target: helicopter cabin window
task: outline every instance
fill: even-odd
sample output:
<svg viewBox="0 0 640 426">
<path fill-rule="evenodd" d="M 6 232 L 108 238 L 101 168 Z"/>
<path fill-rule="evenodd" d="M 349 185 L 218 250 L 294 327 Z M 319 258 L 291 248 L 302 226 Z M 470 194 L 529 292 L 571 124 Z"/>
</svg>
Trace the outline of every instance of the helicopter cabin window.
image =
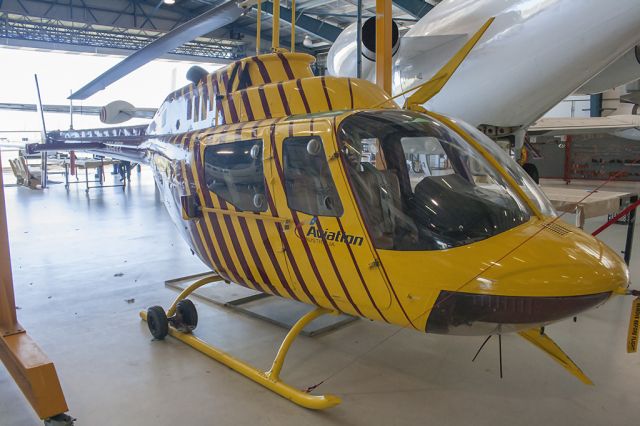
<svg viewBox="0 0 640 426">
<path fill-rule="evenodd" d="M 347 168 L 349 180 L 376 248 L 392 250 L 441 250 L 461 246 L 486 239 L 515 227 L 529 220 L 530 214 L 528 208 L 501 176 L 480 154 L 455 133 L 439 122 L 421 114 L 383 110 L 352 114 L 341 123 L 339 135 L 342 156 Z"/>
<path fill-rule="evenodd" d="M 285 138 L 283 145 L 283 154 L 285 189 L 289 208 L 314 216 L 341 216 L 344 211 L 331 175 L 327 159 L 323 148 L 322 139 L 318 136 L 302 136 Z"/>
<path fill-rule="evenodd" d="M 263 167 L 263 143 L 261 139 L 256 139 L 213 145 L 206 147 L 204 152 L 205 180 L 208 189 L 223 199 L 242 211 L 263 212 L 267 210 L 267 205 L 265 195 L 265 183 Z"/>
</svg>

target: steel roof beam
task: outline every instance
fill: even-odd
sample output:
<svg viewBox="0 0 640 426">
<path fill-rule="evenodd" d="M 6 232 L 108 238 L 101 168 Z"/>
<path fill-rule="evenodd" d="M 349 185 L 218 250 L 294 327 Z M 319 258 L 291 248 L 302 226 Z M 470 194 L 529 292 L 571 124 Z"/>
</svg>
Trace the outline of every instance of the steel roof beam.
<svg viewBox="0 0 640 426">
<path fill-rule="evenodd" d="M 342 28 L 317 19 L 302 13 L 296 13 L 296 27 L 301 29 L 311 34 L 330 42 L 334 42 L 342 31 Z M 290 24 L 291 22 L 291 10 L 282 6 L 280 8 L 280 18 Z M 271 15 L 273 14 L 273 3 L 269 2 L 262 3 L 262 11 Z"/>
<path fill-rule="evenodd" d="M 434 6 L 424 0 L 393 0 L 393 4 L 400 9 L 416 18 L 421 18 L 429 12 Z"/>
</svg>

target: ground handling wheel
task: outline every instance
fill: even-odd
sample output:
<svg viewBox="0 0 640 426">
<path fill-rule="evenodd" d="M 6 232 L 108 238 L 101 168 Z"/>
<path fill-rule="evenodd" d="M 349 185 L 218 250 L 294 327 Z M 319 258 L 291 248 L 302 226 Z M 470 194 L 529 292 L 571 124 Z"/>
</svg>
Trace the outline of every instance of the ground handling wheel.
<svg viewBox="0 0 640 426">
<path fill-rule="evenodd" d="M 188 299 L 185 299 L 178 302 L 176 306 L 176 315 L 171 320 L 173 325 L 181 332 L 188 333 L 194 330 L 197 326 L 198 320 L 198 316 L 196 308 L 192 301 Z"/>
<path fill-rule="evenodd" d="M 169 322 L 167 318 L 166 314 L 163 308 L 159 306 L 151 306 L 147 311 L 147 321 L 148 327 L 150 331 L 154 338 L 160 340 L 164 339 L 167 335 L 169 330 Z"/>
</svg>

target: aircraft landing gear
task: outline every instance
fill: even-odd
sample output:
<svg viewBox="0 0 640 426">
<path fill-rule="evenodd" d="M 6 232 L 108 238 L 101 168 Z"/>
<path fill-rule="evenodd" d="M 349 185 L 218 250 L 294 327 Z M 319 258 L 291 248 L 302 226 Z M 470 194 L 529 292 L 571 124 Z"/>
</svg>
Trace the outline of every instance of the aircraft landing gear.
<svg viewBox="0 0 640 426">
<path fill-rule="evenodd" d="M 161 340 L 165 338 L 169 331 L 169 325 L 167 316 L 164 310 L 161 306 L 151 306 L 147 311 L 147 324 L 150 331 L 154 338 L 158 340 Z"/>
<path fill-rule="evenodd" d="M 149 328 L 153 336 L 157 339 L 162 339 L 168 334 L 259 384 L 287 399 L 303 407 L 311 409 L 325 409 L 337 405 L 342 401 L 339 397 L 330 394 L 322 395 L 312 395 L 308 392 L 291 386 L 283 382 L 280 377 L 285 358 L 293 342 L 305 326 L 317 318 L 332 311 L 318 307 L 300 318 L 290 330 L 284 339 L 269 370 L 262 371 L 236 358 L 197 338 L 190 333 L 197 325 L 197 312 L 192 302 L 186 299 L 196 289 L 209 283 L 222 280 L 220 276 L 211 275 L 197 281 L 182 291 L 165 314 L 163 307 L 155 306 L 146 311 L 140 312 L 140 317 L 148 322 Z"/>
<path fill-rule="evenodd" d="M 169 327 L 170 325 L 180 332 L 185 333 L 190 333 L 197 327 L 198 319 L 197 311 L 192 301 L 188 299 L 179 300 L 172 311 L 175 313 L 169 318 L 161 306 L 153 306 L 148 309 L 146 314 L 147 318 L 148 328 L 155 339 L 162 340 L 169 334 Z"/>
</svg>

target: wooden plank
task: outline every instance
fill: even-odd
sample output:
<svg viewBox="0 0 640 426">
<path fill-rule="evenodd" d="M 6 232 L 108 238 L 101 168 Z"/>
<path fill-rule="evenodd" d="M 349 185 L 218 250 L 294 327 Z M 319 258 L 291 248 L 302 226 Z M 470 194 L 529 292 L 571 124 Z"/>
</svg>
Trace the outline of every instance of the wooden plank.
<svg viewBox="0 0 640 426">
<path fill-rule="evenodd" d="M 39 347 L 34 340 L 29 337 L 26 332 L 0 337 L 0 358 L 35 411 L 42 420 L 69 411 L 54 365 Z"/>
</svg>

